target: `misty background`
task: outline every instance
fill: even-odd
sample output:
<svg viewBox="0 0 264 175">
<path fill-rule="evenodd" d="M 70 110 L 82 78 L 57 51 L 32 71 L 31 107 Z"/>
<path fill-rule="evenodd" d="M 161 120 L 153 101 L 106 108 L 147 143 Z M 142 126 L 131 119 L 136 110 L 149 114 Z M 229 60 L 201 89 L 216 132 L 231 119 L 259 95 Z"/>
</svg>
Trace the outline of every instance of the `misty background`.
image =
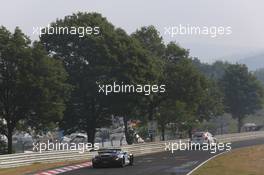
<svg viewBox="0 0 264 175">
<path fill-rule="evenodd" d="M 251 70 L 255 70 L 264 66 L 264 24 L 262 20 L 264 19 L 264 12 L 262 9 L 264 5 L 264 1 L 258 0 L 227 0 L 223 1 L 209 0 L 202 0 L 198 1 L 190 0 L 170 0 L 166 1 L 158 0 L 153 1 L 147 0 L 143 1 L 137 0 L 129 1 L 117 0 L 113 1 L 101 0 L 94 1 L 88 0 L 78 0 L 72 1 L 58 0 L 54 1 L 48 0 L 44 1 L 36 0 L 10 0 L 1 2 L 0 11 L 0 24 L 12 31 L 17 25 L 33 40 L 39 39 L 37 35 L 33 35 L 33 26 L 46 26 L 57 19 L 79 11 L 94 12 L 100 13 L 116 26 L 123 28 L 130 34 L 143 26 L 154 25 L 160 32 L 166 42 L 175 41 L 185 48 L 190 49 L 191 56 L 197 57 L 203 62 L 213 63 L 216 60 L 227 60 L 233 63 L 237 62 L 247 64 Z M 221 36 L 216 38 L 212 38 L 208 36 L 190 35 L 179 36 L 172 38 L 164 34 L 164 27 L 169 26 L 178 26 L 178 24 L 196 26 L 232 26 L 232 34 L 227 36 Z"/>
</svg>

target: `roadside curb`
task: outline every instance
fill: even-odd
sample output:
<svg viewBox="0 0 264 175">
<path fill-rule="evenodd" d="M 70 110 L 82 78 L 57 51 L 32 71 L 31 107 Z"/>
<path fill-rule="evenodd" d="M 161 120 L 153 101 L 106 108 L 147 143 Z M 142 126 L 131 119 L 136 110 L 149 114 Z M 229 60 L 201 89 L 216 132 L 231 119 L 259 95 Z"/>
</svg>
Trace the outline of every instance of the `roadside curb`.
<svg viewBox="0 0 264 175">
<path fill-rule="evenodd" d="M 33 174 L 34 175 L 54 175 L 63 173 L 68 172 L 73 170 L 82 169 L 80 168 L 90 167 L 92 166 L 92 162 L 86 162 L 84 163 L 79 164 L 68 166 L 62 167 L 50 170 L 43 171 Z"/>
</svg>

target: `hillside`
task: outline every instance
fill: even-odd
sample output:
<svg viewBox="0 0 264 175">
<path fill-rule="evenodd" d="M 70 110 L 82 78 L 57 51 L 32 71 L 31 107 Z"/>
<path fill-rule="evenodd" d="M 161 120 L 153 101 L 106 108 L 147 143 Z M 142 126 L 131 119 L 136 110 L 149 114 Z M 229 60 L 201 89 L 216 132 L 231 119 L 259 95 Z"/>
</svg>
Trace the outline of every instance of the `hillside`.
<svg viewBox="0 0 264 175">
<path fill-rule="evenodd" d="M 249 68 L 251 70 L 256 70 L 262 68 L 264 68 L 264 53 L 260 53 L 260 54 L 244 58 L 238 61 L 238 62 L 242 64 L 246 64 Z"/>
</svg>

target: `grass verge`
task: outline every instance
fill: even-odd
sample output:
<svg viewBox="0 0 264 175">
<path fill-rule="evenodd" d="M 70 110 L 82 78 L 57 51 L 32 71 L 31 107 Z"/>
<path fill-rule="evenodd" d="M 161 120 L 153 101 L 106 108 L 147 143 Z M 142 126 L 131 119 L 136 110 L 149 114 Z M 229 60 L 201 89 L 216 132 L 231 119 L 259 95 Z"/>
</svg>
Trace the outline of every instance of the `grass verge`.
<svg viewBox="0 0 264 175">
<path fill-rule="evenodd" d="M 264 145 L 258 145 L 260 146 L 256 146 L 238 149 L 231 151 L 230 153 L 224 154 L 210 161 L 200 168 L 193 173 L 191 174 L 194 175 L 264 175 Z"/>
</svg>

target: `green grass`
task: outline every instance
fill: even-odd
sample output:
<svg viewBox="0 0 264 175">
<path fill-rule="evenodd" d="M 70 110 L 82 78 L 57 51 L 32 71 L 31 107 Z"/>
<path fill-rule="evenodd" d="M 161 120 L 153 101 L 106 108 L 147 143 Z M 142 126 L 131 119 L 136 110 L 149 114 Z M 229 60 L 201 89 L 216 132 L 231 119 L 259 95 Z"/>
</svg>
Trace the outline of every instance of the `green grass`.
<svg viewBox="0 0 264 175">
<path fill-rule="evenodd" d="M 257 146 L 245 148 L 234 150 L 226 154 L 224 154 L 210 161 L 206 164 L 193 173 L 191 174 L 194 175 L 264 175 L 264 145 L 260 145 L 262 146 Z"/>
</svg>

